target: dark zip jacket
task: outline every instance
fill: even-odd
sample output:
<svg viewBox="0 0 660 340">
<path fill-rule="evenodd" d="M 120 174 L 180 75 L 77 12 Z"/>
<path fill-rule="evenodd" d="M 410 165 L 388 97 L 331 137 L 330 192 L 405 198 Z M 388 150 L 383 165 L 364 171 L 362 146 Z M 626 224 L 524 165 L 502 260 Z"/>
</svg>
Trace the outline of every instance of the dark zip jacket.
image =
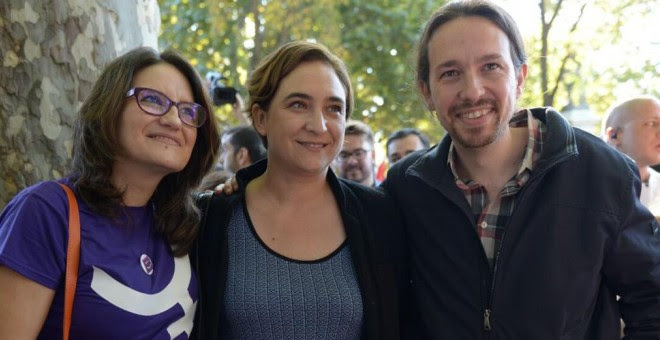
<svg viewBox="0 0 660 340">
<path fill-rule="evenodd" d="M 423 337 L 431 339 L 620 339 L 619 317 L 623 317 L 629 339 L 660 339 L 660 233 L 655 219 L 639 201 L 640 181 L 637 168 L 631 160 L 594 136 L 570 126 L 561 115 L 549 108 L 536 108 L 531 112 L 547 125 L 542 154 L 528 181 L 518 194 L 515 207 L 506 227 L 493 272 L 490 267 L 476 231 L 474 216 L 464 195 L 457 187 L 447 161 L 451 140 L 448 135 L 436 146 L 427 151 L 414 154 L 399 162 L 390 170 L 384 186 L 400 207 L 404 215 L 411 256 L 412 300 Z"/>
<path fill-rule="evenodd" d="M 403 223 L 399 210 L 382 191 L 339 179 L 329 169 L 327 178 L 336 199 L 343 221 L 363 301 L 363 322 L 362 339 L 399 339 L 401 335 L 401 319 L 407 315 L 399 311 L 405 308 L 409 281 L 405 264 L 405 241 L 403 231 Z M 266 168 L 266 159 L 238 172 L 236 178 L 239 184 L 239 191 L 231 196 L 221 195 L 214 195 L 211 199 L 205 219 L 191 257 L 199 278 L 200 288 L 200 297 L 191 338 L 209 340 L 220 338 L 227 270 L 227 244 L 226 232 L 233 204 L 239 204 L 244 198 L 244 189 L 251 180 L 262 174 Z"/>
</svg>

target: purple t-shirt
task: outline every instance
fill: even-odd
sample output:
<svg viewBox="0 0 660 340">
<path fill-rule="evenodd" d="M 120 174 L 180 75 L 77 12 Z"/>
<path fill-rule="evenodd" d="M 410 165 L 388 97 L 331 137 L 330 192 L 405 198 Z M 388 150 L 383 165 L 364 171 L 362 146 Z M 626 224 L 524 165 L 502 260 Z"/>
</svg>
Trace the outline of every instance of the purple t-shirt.
<svg viewBox="0 0 660 340">
<path fill-rule="evenodd" d="M 188 256 L 174 258 L 166 242 L 154 232 L 152 205 L 127 208 L 119 221 L 100 216 L 78 199 L 81 228 L 81 243 L 79 273 L 72 316 L 70 339 L 187 339 L 191 331 L 198 294 L 196 280 L 191 270 Z M 42 182 L 20 192 L 6 207 L 0 216 L 0 264 L 7 267 L 44 286 L 55 290 L 55 296 L 39 338 L 60 338 L 62 333 L 63 287 L 68 227 L 68 203 L 63 189 L 56 182 Z"/>
</svg>

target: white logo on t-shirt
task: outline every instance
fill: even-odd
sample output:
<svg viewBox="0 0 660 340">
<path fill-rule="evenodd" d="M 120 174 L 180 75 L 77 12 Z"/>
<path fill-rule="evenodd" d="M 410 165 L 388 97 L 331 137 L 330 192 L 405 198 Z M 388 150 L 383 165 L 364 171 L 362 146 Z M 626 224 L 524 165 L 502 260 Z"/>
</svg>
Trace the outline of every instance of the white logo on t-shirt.
<svg viewBox="0 0 660 340">
<path fill-rule="evenodd" d="M 154 294 L 147 294 L 139 292 L 117 281 L 101 269 L 93 266 L 93 276 L 90 287 L 100 296 L 115 306 L 132 313 L 145 316 L 151 316 L 163 313 L 178 304 L 184 309 L 184 317 L 168 326 L 167 331 L 172 339 L 184 332 L 189 335 L 192 328 L 196 302 L 193 302 L 188 292 L 191 276 L 191 270 L 188 255 L 174 258 L 174 272 L 171 282 L 161 291 Z"/>
</svg>

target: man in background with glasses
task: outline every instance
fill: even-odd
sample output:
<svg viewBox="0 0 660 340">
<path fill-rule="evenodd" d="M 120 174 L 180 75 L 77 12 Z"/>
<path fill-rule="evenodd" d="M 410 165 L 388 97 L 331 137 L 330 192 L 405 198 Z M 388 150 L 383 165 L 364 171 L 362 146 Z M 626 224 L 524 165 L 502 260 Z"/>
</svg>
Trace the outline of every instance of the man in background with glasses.
<svg viewBox="0 0 660 340">
<path fill-rule="evenodd" d="M 367 186 L 373 187 L 379 184 L 375 179 L 374 168 L 375 159 L 374 148 L 374 137 L 371 128 L 366 124 L 359 121 L 350 120 L 346 123 L 344 144 L 336 160 L 337 170 L 338 176 Z"/>
</svg>

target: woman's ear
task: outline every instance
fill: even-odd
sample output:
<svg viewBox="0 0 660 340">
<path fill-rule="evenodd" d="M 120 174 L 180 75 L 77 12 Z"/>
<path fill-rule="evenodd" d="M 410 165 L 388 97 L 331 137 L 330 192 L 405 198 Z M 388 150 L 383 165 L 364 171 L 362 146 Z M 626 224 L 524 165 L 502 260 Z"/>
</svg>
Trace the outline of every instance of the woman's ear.
<svg viewBox="0 0 660 340">
<path fill-rule="evenodd" d="M 260 105 L 255 103 L 251 108 L 251 113 L 255 130 L 262 136 L 266 136 L 266 122 L 267 118 L 266 111 L 263 110 Z"/>
</svg>

